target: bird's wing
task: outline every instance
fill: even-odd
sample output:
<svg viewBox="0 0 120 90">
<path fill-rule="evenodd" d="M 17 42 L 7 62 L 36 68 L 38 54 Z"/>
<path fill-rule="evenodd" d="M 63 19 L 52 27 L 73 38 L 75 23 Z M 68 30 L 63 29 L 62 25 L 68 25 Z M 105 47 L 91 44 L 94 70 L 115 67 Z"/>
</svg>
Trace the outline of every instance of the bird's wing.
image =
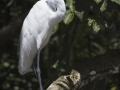
<svg viewBox="0 0 120 90">
<path fill-rule="evenodd" d="M 30 11 L 28 15 L 25 19 L 23 25 L 20 38 L 20 48 L 19 63 L 18 67 L 19 71 L 20 74 L 24 74 L 27 73 L 28 70 L 31 66 L 34 58 L 37 52 L 37 44 L 36 40 L 39 35 L 42 31 L 43 30 L 44 30 L 46 26 L 47 28 L 47 20 L 49 19 L 48 16 L 49 12 L 48 14 L 48 9 L 49 9 L 45 1 L 41 0 L 43 1 L 38 1 L 33 7 Z"/>
</svg>

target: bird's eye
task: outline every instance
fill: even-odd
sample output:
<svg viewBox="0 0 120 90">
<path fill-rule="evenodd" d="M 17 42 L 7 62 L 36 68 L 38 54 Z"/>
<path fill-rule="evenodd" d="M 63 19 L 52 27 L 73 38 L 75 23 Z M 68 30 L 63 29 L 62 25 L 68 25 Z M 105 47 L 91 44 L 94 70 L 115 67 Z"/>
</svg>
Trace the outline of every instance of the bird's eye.
<svg viewBox="0 0 120 90">
<path fill-rule="evenodd" d="M 57 4 L 50 2 L 46 1 L 47 5 L 50 7 L 53 12 L 56 12 L 57 10 Z"/>
</svg>

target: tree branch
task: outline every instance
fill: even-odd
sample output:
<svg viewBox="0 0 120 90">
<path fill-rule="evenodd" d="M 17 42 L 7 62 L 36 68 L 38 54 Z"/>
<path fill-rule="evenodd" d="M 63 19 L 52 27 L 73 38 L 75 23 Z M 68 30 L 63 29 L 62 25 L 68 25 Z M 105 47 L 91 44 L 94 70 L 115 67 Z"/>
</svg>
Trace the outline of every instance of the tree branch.
<svg viewBox="0 0 120 90">
<path fill-rule="evenodd" d="M 91 83 L 91 82 L 96 80 L 100 80 L 100 78 L 102 78 L 106 77 L 110 75 L 113 75 L 120 72 L 120 55 L 119 57 L 120 53 L 120 50 L 111 50 L 106 53 L 102 55 L 94 57 L 94 58 L 87 60 L 85 60 L 81 62 L 76 64 L 74 69 L 76 70 L 72 70 L 70 75 L 65 75 L 60 77 L 49 86 L 47 90 L 78 90 L 89 83 Z"/>
</svg>

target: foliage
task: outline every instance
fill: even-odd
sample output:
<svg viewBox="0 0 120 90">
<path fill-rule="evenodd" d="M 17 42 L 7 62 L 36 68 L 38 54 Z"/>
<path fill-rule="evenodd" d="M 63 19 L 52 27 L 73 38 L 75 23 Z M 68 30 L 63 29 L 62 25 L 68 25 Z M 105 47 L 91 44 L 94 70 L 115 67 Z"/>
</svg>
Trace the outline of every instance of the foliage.
<svg viewBox="0 0 120 90">
<path fill-rule="evenodd" d="M 76 63 L 80 62 L 82 60 L 96 56 L 105 53 L 107 50 L 112 49 L 119 49 L 120 47 L 120 8 L 119 3 L 120 5 L 120 0 L 66 0 L 66 7 L 67 9 L 65 17 L 63 21 L 57 26 L 56 26 L 48 45 L 42 50 L 41 55 L 41 65 L 42 75 L 44 87 L 46 87 L 54 80 L 59 76 L 62 74 L 66 74 L 69 73 L 72 68 L 75 67 Z M 26 75 L 22 76 L 18 73 L 17 64 L 18 66 L 18 55 L 17 55 L 19 36 L 15 34 L 17 32 L 11 32 L 15 35 L 4 41 L 0 41 L 0 85 L 1 85 L 0 89 L 3 90 L 33 90 L 36 88 L 40 89 L 36 78 L 31 69 L 30 70 Z M 7 6 L 9 2 L 9 1 L 5 0 L 1 0 L 0 3 L 0 24 L 1 32 L 3 27 L 5 27 L 18 18 L 23 14 L 28 11 L 30 10 L 30 9 L 37 0 L 14 0 L 11 5 Z M 119 88 L 118 84 L 113 86 L 111 85 L 117 83 L 115 82 L 111 84 L 110 83 L 111 90 L 115 90 L 115 88 Z M 111 81 L 114 80 L 115 79 L 111 79 Z"/>
</svg>

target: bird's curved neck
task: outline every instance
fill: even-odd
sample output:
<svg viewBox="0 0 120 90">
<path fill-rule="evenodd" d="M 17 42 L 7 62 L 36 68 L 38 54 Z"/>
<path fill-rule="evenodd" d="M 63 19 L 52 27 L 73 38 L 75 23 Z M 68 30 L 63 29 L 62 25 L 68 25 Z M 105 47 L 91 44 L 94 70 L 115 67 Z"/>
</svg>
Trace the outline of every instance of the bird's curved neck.
<svg viewBox="0 0 120 90">
<path fill-rule="evenodd" d="M 57 24 L 62 21 L 63 18 L 65 14 L 66 10 L 66 9 L 65 5 L 64 0 L 48 0 L 46 1 L 48 5 L 51 9 L 52 13 L 51 16 L 48 17 L 52 17 L 50 19 L 50 23 L 49 24 L 53 26 L 56 24 Z M 52 22 L 52 23 L 51 24 L 51 22 Z"/>
</svg>

